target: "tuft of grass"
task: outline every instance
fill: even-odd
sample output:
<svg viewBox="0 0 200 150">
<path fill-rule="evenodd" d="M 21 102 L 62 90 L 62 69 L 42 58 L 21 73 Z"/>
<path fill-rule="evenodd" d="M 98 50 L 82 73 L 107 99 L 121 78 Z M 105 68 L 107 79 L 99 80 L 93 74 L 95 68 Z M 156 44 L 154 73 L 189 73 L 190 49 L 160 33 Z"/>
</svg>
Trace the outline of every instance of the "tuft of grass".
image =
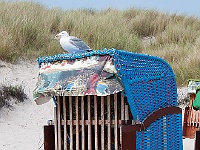
<svg viewBox="0 0 200 150">
<path fill-rule="evenodd" d="M 18 86 L 14 86 L 10 85 L 9 86 L 5 85 L 1 85 L 0 90 L 0 110 L 3 107 L 12 107 L 11 102 L 13 99 L 15 103 L 21 103 L 25 101 L 27 99 L 28 99 L 27 95 L 25 94 L 24 89 L 22 86 L 23 85 Z"/>
<path fill-rule="evenodd" d="M 132 8 L 123 11 L 115 9 L 106 9 L 98 11 L 93 9 L 82 9 L 72 10 L 50 9 L 38 3 L 28 2 L 6 2 L 0 1 L 0 34 L 2 35 L 0 41 L 0 59 L 12 62 L 14 62 L 20 57 L 25 57 L 36 60 L 37 57 L 53 55 L 64 52 L 63 51 L 59 43 L 53 38 L 57 33 L 64 30 L 68 31 L 70 35 L 73 35 L 79 37 L 93 49 L 113 48 L 118 49 L 158 56 L 166 60 L 172 67 L 176 76 L 178 85 L 185 85 L 188 78 L 199 78 L 200 71 L 199 68 L 200 57 L 198 57 L 200 46 L 200 19 L 192 16 L 162 13 L 154 10 L 145 10 Z M 151 41 L 143 42 L 143 39 L 148 39 L 151 38 Z"/>
</svg>

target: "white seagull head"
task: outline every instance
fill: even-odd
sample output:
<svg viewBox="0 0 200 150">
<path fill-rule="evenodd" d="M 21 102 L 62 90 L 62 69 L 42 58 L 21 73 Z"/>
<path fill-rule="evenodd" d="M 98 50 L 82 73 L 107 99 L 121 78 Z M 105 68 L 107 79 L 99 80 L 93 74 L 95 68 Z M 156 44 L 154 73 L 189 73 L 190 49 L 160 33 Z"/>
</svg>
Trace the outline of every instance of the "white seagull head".
<svg viewBox="0 0 200 150">
<path fill-rule="evenodd" d="M 63 31 L 59 33 L 55 36 L 55 39 L 59 40 L 64 37 L 69 37 L 69 34 L 65 31 Z"/>
<path fill-rule="evenodd" d="M 91 50 L 91 48 L 87 45 L 80 39 L 74 36 L 69 36 L 69 34 L 65 31 L 63 31 L 59 33 L 55 36 L 55 40 L 56 38 L 60 43 L 61 47 L 66 51 L 70 53 L 81 53 L 86 52 Z"/>
</svg>

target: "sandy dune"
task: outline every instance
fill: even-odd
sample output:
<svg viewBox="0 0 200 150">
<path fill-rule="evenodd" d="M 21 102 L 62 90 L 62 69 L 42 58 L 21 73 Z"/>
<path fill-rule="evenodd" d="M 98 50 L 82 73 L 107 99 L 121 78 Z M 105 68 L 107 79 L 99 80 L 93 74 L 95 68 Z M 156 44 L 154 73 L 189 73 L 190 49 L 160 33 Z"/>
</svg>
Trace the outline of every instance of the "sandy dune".
<svg viewBox="0 0 200 150">
<path fill-rule="evenodd" d="M 36 105 L 34 101 L 33 102 L 32 92 L 36 84 L 37 80 L 38 69 L 37 62 L 33 63 L 20 61 L 17 65 L 7 64 L 9 63 L 0 62 L 0 70 L 1 74 L 0 79 L 1 83 L 7 84 L 8 83 L 14 85 L 18 85 L 22 84 L 25 88 L 25 93 L 28 93 L 29 99 L 24 103 L 18 104 L 14 104 L 14 107 L 11 109 L 3 108 L 0 112 L 0 150 L 35 150 L 40 148 L 43 149 L 42 145 L 43 141 L 43 127 L 47 122 L 48 119 L 52 119 L 53 115 L 53 101 L 40 106 Z"/>
<path fill-rule="evenodd" d="M 25 88 L 25 93 L 28 93 L 29 99 L 24 103 L 18 104 L 14 104 L 14 107 L 11 109 L 4 108 L 0 110 L 0 150 L 43 150 L 43 125 L 47 124 L 47 120 L 53 119 L 53 109 L 54 105 L 52 101 L 39 106 L 33 101 L 32 92 L 35 86 L 37 81 L 38 69 L 37 62 L 31 63 L 28 61 L 21 61 L 15 65 L 14 65 L 0 61 L 0 70 L 1 74 L 0 78 L 0 82 L 5 84 L 9 83 L 13 85 L 18 85 L 22 84 Z M 194 150 L 194 139 L 184 139 L 184 150 Z"/>
</svg>

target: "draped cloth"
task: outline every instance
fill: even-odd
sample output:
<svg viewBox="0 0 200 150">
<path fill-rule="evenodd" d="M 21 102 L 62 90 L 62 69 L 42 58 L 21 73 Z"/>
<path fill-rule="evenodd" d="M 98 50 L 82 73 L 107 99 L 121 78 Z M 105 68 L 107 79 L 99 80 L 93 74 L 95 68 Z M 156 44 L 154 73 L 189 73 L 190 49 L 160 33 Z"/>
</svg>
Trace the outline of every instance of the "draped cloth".
<svg viewBox="0 0 200 150">
<path fill-rule="evenodd" d="M 33 93 L 35 101 L 38 105 L 42 104 L 50 100 L 52 96 L 78 96 L 91 95 L 104 96 L 116 93 L 123 90 L 123 86 L 121 80 L 118 76 L 115 67 L 113 63 L 111 54 L 112 50 L 108 51 L 107 49 L 103 51 L 96 51 L 85 54 L 91 54 L 86 56 L 80 56 L 77 54 L 60 54 L 55 56 L 51 56 L 38 58 L 39 71 L 38 80 L 35 88 Z"/>
</svg>

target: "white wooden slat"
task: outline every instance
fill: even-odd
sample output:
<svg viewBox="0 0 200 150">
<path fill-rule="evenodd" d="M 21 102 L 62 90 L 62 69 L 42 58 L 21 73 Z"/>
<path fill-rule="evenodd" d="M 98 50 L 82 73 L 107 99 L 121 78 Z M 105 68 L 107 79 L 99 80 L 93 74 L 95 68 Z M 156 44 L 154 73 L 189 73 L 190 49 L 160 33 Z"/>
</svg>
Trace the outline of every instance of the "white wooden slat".
<svg viewBox="0 0 200 150">
<path fill-rule="evenodd" d="M 91 128 L 92 130 L 91 121 L 91 98 L 92 97 L 88 96 L 88 149 L 91 150 L 92 150 L 92 131 Z"/>
<path fill-rule="evenodd" d="M 76 96 L 76 101 L 75 99 L 76 107 L 76 150 L 79 150 L 79 112 L 78 103 L 79 99 L 78 101 L 78 96 Z"/>
<path fill-rule="evenodd" d="M 57 115 L 57 107 L 54 107 L 54 123 L 55 137 L 55 150 L 58 150 L 58 128 L 57 130 L 58 126 Z"/>
<path fill-rule="evenodd" d="M 68 137 L 67 128 L 67 98 L 65 97 L 63 97 L 63 111 L 64 115 L 63 113 L 64 117 L 64 141 L 63 139 L 64 143 L 64 150 L 67 150 L 67 137 L 68 139 L 67 135 Z"/>
<path fill-rule="evenodd" d="M 72 122 L 73 118 L 73 114 L 72 103 L 72 98 L 73 97 L 69 96 L 69 104 L 70 118 L 71 122 L 70 123 L 70 150 L 73 150 L 73 120 Z"/>
<path fill-rule="evenodd" d="M 115 150 L 118 150 L 118 105 L 117 94 L 114 94 L 114 107 L 115 121 L 114 131 L 115 143 Z"/>
<path fill-rule="evenodd" d="M 101 149 L 104 150 L 105 144 L 105 135 L 104 137 L 105 131 L 105 122 L 104 121 L 105 119 L 104 114 L 105 116 L 104 103 L 104 98 L 102 95 L 101 100 Z"/>
<path fill-rule="evenodd" d="M 94 108 L 95 122 L 95 150 L 98 150 L 98 118 L 97 113 L 98 115 L 97 110 L 98 112 L 97 103 L 97 96 L 94 96 Z"/>
<path fill-rule="evenodd" d="M 61 131 L 61 112 L 60 107 L 61 109 L 61 103 L 60 105 L 61 101 L 61 97 L 59 96 L 58 95 L 57 102 L 57 111 L 58 125 L 58 149 L 60 150 L 62 146 L 62 142 Z"/>
<path fill-rule="evenodd" d="M 84 125 L 85 121 L 84 123 L 85 117 L 84 111 L 85 113 L 84 108 L 85 110 L 84 103 L 84 98 L 82 95 L 81 100 L 81 113 L 82 125 L 81 123 L 82 127 L 82 150 L 85 150 L 85 123 Z"/>
<path fill-rule="evenodd" d="M 124 109 L 125 111 L 124 106 L 124 97 L 121 92 L 121 119 L 123 122 L 124 118 Z M 122 144 L 122 126 L 120 126 L 120 144 Z"/>
<path fill-rule="evenodd" d="M 102 150 L 106 149 L 111 150 L 112 148 L 112 142 L 117 150 L 120 141 L 120 144 L 122 140 L 121 135 L 121 124 L 123 120 L 129 120 L 129 109 L 128 105 L 125 105 L 124 101 L 124 97 L 121 93 L 120 100 L 117 99 L 117 94 L 114 94 L 114 96 L 109 95 L 106 97 L 101 96 L 101 106 L 98 105 L 98 101 L 97 96 L 87 96 L 87 103 L 85 104 L 84 96 L 80 97 L 76 96 L 77 97 L 68 96 L 70 97 L 57 97 L 57 108 L 54 108 L 55 136 L 55 142 L 56 150 L 60 150 L 62 148 L 65 150 L 69 149 L 68 148 L 67 138 L 70 142 L 70 150 L 76 149 L 79 150 L 79 149 L 86 150 L 86 144 L 88 145 L 87 148 L 92 150 L 92 146 L 95 149 L 102 149 Z M 98 116 L 98 111 L 99 107 L 101 107 L 101 112 L 99 112 L 102 116 Z M 64 135 L 62 138 L 61 129 L 64 129 Z M 86 130 L 85 128 L 87 125 L 88 131 L 87 136 L 85 132 Z M 101 126 L 101 134 L 98 129 L 99 125 Z M 85 117 L 85 111 L 87 111 L 87 120 Z M 115 112 L 111 112 L 111 106 L 114 111 Z M 69 112 L 69 120 L 67 117 Z M 113 103 L 113 97 L 114 99 L 114 106 Z M 81 105 L 79 106 L 80 101 L 81 101 Z M 107 106 L 106 110 L 104 106 Z M 94 103 L 92 102 L 94 98 Z M 107 115 L 107 118 L 104 116 Z M 66 131 L 69 130 L 69 133 Z M 105 105 L 105 101 L 107 104 Z M 107 131 L 107 133 L 104 132 Z M 87 144 L 86 142 L 87 139 Z"/>
<path fill-rule="evenodd" d="M 125 104 L 125 120 L 129 120 L 129 108 L 127 104 Z"/>
<path fill-rule="evenodd" d="M 111 141 L 112 137 L 111 130 L 111 101 L 110 96 L 111 95 L 107 96 L 107 112 L 108 126 L 107 124 L 108 130 L 107 129 L 108 133 L 108 141 L 107 146 L 108 144 L 108 150 L 111 150 Z"/>
</svg>

